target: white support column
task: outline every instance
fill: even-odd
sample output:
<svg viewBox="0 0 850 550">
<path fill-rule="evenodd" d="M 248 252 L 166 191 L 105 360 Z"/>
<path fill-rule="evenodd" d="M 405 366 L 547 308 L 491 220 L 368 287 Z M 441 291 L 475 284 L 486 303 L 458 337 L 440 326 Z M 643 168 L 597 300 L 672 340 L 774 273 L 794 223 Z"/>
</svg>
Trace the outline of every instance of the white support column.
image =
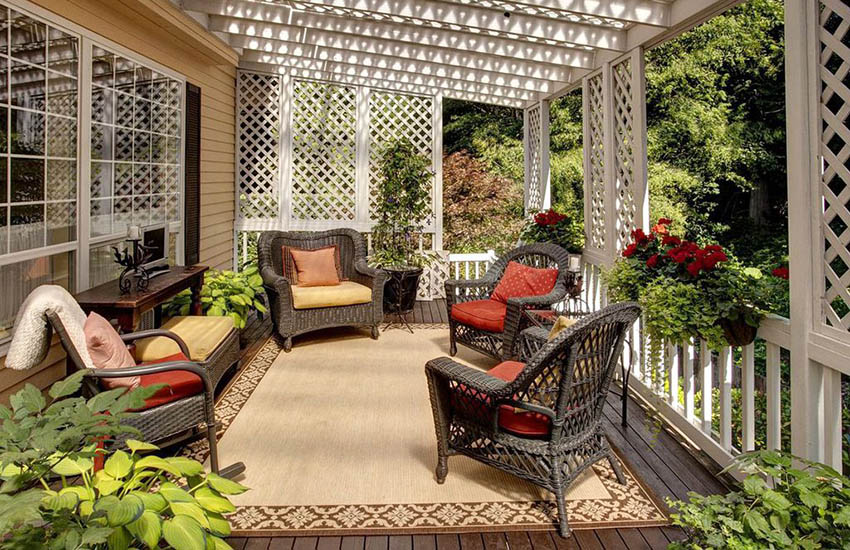
<svg viewBox="0 0 850 550">
<path fill-rule="evenodd" d="M 539 162 L 540 208 L 542 210 L 548 210 L 552 205 L 551 188 L 550 145 L 550 100 L 544 100 L 540 102 L 540 134 L 538 156 Z"/>
<path fill-rule="evenodd" d="M 369 191 L 369 161 L 370 157 L 369 128 L 369 116 L 370 88 L 364 87 L 357 87 L 357 98 L 355 132 L 356 162 L 356 179 L 355 184 L 356 206 L 356 219 L 359 224 L 369 223 Z"/>
<path fill-rule="evenodd" d="M 91 124 L 87 121 L 91 121 L 91 86 L 92 54 L 92 42 L 84 36 L 81 42 L 80 63 L 79 97 L 80 103 L 80 117 L 78 121 L 78 146 L 79 156 L 77 196 L 79 205 L 78 210 L 78 248 L 79 252 L 76 263 L 76 290 L 81 291 L 90 288 L 90 254 L 91 192 Z"/>
<path fill-rule="evenodd" d="M 281 87 L 280 110 L 281 115 L 279 132 L 280 138 L 280 165 L 278 181 L 279 185 L 278 193 L 280 197 L 279 222 L 278 222 L 280 230 L 288 230 L 291 221 L 292 207 L 292 147 L 293 143 L 292 126 L 293 80 L 289 72 L 281 75 Z"/>
<path fill-rule="evenodd" d="M 809 345 L 815 317 L 820 311 L 821 303 L 813 304 L 815 278 L 819 270 L 815 269 L 813 250 L 822 250 L 822 245 L 815 242 L 820 215 L 816 184 L 820 179 L 818 124 L 820 107 L 819 84 L 818 3 L 807 0 L 785 0 L 786 79 L 789 233 L 791 320 L 791 428 L 792 450 L 796 455 L 817 460 L 822 459 L 822 443 L 824 432 L 822 409 L 822 368 L 811 360 Z"/>
<path fill-rule="evenodd" d="M 438 251 L 443 249 L 443 175 L 442 171 L 443 151 L 443 98 L 442 94 L 438 94 L 434 96 L 433 135 L 433 161 L 435 182 L 434 183 L 434 227 L 433 248 Z"/>
<path fill-rule="evenodd" d="M 523 109 L 523 152 L 524 168 L 523 191 L 523 200 L 524 210 L 527 214 L 528 210 L 530 191 L 529 186 L 530 186 L 532 170 L 532 160 L 530 152 L 531 148 L 531 141 L 530 118 L 531 118 L 530 109 Z"/>
<path fill-rule="evenodd" d="M 615 146 L 616 148 L 614 114 L 614 90 L 611 71 L 611 63 L 607 62 L 603 65 L 602 74 L 604 137 L 603 135 L 604 153 L 605 213 L 605 250 L 607 261 L 612 262 L 616 260 L 617 248 L 617 226 L 616 191 L 617 186 L 615 165 L 616 159 Z"/>
<path fill-rule="evenodd" d="M 650 226 L 648 169 L 647 148 L 646 93 L 645 66 L 644 48 L 640 47 L 632 51 L 632 101 L 633 135 L 635 198 L 637 207 L 635 217 L 635 225 L 647 230 Z"/>
</svg>

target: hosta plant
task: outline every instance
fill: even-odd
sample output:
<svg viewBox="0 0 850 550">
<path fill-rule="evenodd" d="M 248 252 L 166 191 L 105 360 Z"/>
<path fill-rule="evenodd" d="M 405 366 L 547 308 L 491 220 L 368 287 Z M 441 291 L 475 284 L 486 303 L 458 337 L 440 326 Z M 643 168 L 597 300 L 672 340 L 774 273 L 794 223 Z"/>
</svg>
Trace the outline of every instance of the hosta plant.
<svg viewBox="0 0 850 550">
<path fill-rule="evenodd" d="M 257 266 L 253 264 L 248 266 L 240 272 L 213 270 L 206 274 L 204 285 L 201 292 L 201 304 L 205 315 L 212 316 L 230 316 L 233 320 L 236 328 L 244 328 L 252 310 L 263 314 L 267 311 L 263 301 L 262 279 L 259 274 Z M 164 311 L 169 315 L 190 315 L 191 297 L 190 290 L 182 292 L 164 306 Z"/>
<path fill-rule="evenodd" d="M 826 465 L 808 461 L 775 451 L 757 451 L 741 455 L 731 467 L 738 467 L 748 474 L 739 489 L 723 495 L 707 496 L 691 493 L 688 502 L 669 501 L 670 506 L 678 512 L 672 515 L 673 523 L 684 529 L 688 539 L 669 545 L 670 550 L 730 549 L 735 550 L 780 549 L 801 549 L 806 550 L 848 548 L 850 539 L 850 480 Z M 774 479 L 773 487 L 767 483 L 766 479 Z"/>
<path fill-rule="evenodd" d="M 80 389 L 83 373 L 78 373 L 52 386 L 49 401 L 31 384 L 11 398 L 11 408 L 0 406 L 0 416 L 3 420 L 0 430 L 0 525 L 0 549 L 69 549 L 114 550 L 169 547 L 178 550 L 212 550 L 229 548 L 222 538 L 230 534 L 229 524 L 223 515 L 235 509 L 226 496 L 246 491 L 242 485 L 213 474 L 206 474 L 200 462 L 181 457 L 162 458 L 148 453 L 158 450 L 156 446 L 132 439 L 126 442 L 127 449 L 110 453 L 98 448 L 97 442 L 136 431 L 121 424 L 128 417 L 127 408 L 138 408 L 158 387 L 142 388 L 129 392 L 119 389 L 100 393 L 90 399 L 70 397 Z M 95 465 L 104 457 L 102 470 Z"/>
</svg>

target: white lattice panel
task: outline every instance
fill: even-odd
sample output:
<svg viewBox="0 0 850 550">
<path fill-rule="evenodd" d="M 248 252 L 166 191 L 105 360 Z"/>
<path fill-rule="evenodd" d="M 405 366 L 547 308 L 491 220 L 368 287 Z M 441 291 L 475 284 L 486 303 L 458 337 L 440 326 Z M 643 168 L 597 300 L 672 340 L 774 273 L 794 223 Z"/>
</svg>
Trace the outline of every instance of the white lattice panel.
<svg viewBox="0 0 850 550">
<path fill-rule="evenodd" d="M 584 192 L 589 193 L 589 207 L 586 219 L 588 239 L 590 247 L 598 249 L 604 249 L 606 244 L 605 163 L 605 132 L 603 75 L 600 73 L 587 79 L 586 94 L 586 109 L 584 115 L 588 127 L 586 148 L 588 148 L 588 166 L 585 166 L 587 188 Z"/>
<path fill-rule="evenodd" d="M 320 220 L 325 221 L 352 220 L 356 219 L 356 89 L 352 87 L 335 85 L 312 81 L 296 80 L 293 87 L 292 132 L 292 193 L 291 216 L 293 220 Z"/>
<path fill-rule="evenodd" d="M 425 268 L 419 282 L 417 293 L 417 299 L 427 301 L 445 298 L 445 283 L 449 278 L 449 263 L 448 259 L 449 255 L 449 251 L 430 251 L 425 253 L 431 258 L 431 264 Z"/>
<path fill-rule="evenodd" d="M 820 25 L 821 59 L 821 152 L 823 159 L 822 191 L 824 209 L 823 214 L 825 294 L 825 323 L 844 330 L 850 330 L 850 220 L 850 211 L 847 206 L 850 201 L 850 133 L 850 87 L 847 83 L 850 72 L 850 53 L 846 45 L 850 39 L 850 6 L 839 0 L 821 1 L 821 20 Z"/>
<path fill-rule="evenodd" d="M 541 179 L 542 139 L 541 102 L 526 111 L 525 123 L 527 124 L 527 141 L 525 149 L 527 167 L 526 184 L 526 211 L 539 211 L 542 207 Z"/>
<path fill-rule="evenodd" d="M 238 95 L 238 125 L 239 141 L 238 156 L 239 214 L 242 219 L 274 219 L 279 217 L 280 184 L 281 80 L 279 76 L 240 72 L 237 79 Z"/>
<path fill-rule="evenodd" d="M 429 97 L 374 91 L 369 94 L 369 218 L 374 220 L 378 185 L 380 181 L 379 159 L 384 146 L 392 140 L 402 137 L 408 138 L 419 151 L 428 156 L 432 157 L 433 143 L 433 98 Z"/>
<path fill-rule="evenodd" d="M 631 231 L 636 227 L 638 195 L 636 188 L 635 173 L 637 162 L 635 156 L 635 134 L 633 110 L 633 75 L 631 59 L 627 59 L 612 66 L 614 133 L 614 183 L 615 187 L 614 198 L 617 216 L 616 223 L 616 241 L 617 251 L 621 250 L 629 243 Z"/>
</svg>

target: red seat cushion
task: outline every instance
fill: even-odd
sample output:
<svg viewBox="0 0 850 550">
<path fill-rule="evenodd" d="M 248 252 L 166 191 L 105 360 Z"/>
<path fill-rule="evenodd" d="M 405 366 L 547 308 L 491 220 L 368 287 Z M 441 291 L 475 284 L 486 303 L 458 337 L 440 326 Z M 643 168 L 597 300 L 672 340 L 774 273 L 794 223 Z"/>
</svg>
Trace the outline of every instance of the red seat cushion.
<svg viewBox="0 0 850 550">
<path fill-rule="evenodd" d="M 554 287 L 559 273 L 557 269 L 541 268 L 535 268 L 511 261 L 507 266 L 498 284 L 491 295 L 492 300 L 507 303 L 508 298 L 544 295 L 549 293 Z"/>
<path fill-rule="evenodd" d="M 521 410 L 509 405 L 501 405 L 499 412 L 499 426 L 504 430 L 513 434 L 528 437 L 544 437 L 549 435 L 550 429 L 550 418 L 539 413 Z M 488 371 L 489 374 L 506 382 L 512 382 L 525 367 L 525 363 L 513 361 L 506 361 L 497 365 Z"/>
<path fill-rule="evenodd" d="M 452 319 L 466 325 L 490 332 L 501 333 L 504 329 L 504 324 L 506 313 L 506 304 L 492 300 L 476 300 L 452 305 L 451 313 Z"/>
<path fill-rule="evenodd" d="M 183 370 L 176 370 L 140 376 L 140 387 L 147 387 L 159 384 L 166 384 L 166 386 L 160 389 L 151 397 L 146 400 L 144 410 L 149 409 L 187 397 L 199 394 L 204 391 L 203 381 L 199 376 L 191 372 Z M 142 363 L 139 366 L 151 365 L 174 361 L 189 361 L 182 352 L 156 360 Z"/>
</svg>

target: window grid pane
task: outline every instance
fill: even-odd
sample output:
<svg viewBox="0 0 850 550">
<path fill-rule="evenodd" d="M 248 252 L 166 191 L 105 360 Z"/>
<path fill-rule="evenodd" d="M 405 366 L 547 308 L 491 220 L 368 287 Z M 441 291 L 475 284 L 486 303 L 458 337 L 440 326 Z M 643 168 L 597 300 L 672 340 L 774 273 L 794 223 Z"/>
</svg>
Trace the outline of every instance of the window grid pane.
<svg viewBox="0 0 850 550">
<path fill-rule="evenodd" d="M 93 47 L 92 113 L 91 144 L 92 152 L 91 179 L 91 235 L 95 237 L 123 234 L 129 225 L 145 225 L 180 222 L 182 218 L 180 207 L 181 113 L 183 84 L 156 71 L 142 63 L 132 60 L 100 47 Z"/>
</svg>

